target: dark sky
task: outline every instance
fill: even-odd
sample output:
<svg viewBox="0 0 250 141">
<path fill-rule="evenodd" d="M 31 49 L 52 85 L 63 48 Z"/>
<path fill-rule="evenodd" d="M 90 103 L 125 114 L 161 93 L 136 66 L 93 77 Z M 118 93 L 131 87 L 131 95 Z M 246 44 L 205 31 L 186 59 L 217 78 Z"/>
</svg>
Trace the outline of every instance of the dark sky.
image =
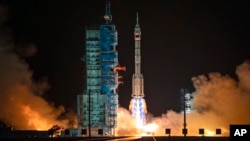
<svg viewBox="0 0 250 141">
<path fill-rule="evenodd" d="M 117 48 L 119 55 L 119 62 L 121 66 L 126 66 L 126 72 L 122 72 L 124 84 L 119 86 L 119 102 L 122 107 L 128 108 L 131 97 L 132 75 L 134 71 L 134 45 L 133 32 L 136 20 L 136 12 L 139 11 L 139 21 L 142 33 L 141 49 L 142 55 L 142 72 L 144 76 L 145 92 L 145 97 L 149 112 L 156 116 L 160 115 L 171 109 L 177 111 L 180 109 L 180 88 L 187 88 L 191 92 L 195 91 L 192 83 L 191 78 L 202 74 L 206 75 L 211 72 L 219 72 L 223 75 L 229 75 L 235 78 L 235 70 L 237 65 L 239 65 L 250 58 L 249 28 L 250 6 L 245 0 L 236 1 L 220 0 L 129 0 L 111 0 L 111 11 L 115 25 L 118 31 L 118 44 Z M 64 105 L 65 107 L 75 109 L 76 103 L 76 95 L 82 93 L 85 81 L 84 78 L 85 73 L 84 64 L 80 59 L 84 52 L 85 45 L 84 41 L 85 27 L 91 24 L 98 24 L 103 22 L 104 11 L 105 7 L 105 0 L 21 0 L 9 0 L 3 2 L 11 8 L 8 23 L 13 32 L 14 37 L 16 44 L 25 43 L 32 43 L 36 45 L 37 49 L 36 55 L 25 59 L 33 73 L 33 77 L 35 81 L 46 78 L 51 88 L 46 92 L 44 96 L 47 100 L 59 105 Z"/>
</svg>

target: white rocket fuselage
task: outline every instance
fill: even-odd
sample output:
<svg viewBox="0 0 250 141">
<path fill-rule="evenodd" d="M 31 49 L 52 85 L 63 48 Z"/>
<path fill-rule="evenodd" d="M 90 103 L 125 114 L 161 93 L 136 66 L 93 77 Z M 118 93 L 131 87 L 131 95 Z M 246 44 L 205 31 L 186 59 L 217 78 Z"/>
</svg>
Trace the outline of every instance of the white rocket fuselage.
<svg viewBox="0 0 250 141">
<path fill-rule="evenodd" d="M 132 115 L 136 120 L 136 126 L 139 127 L 140 127 L 146 124 L 146 117 L 147 109 L 146 102 L 144 99 L 144 83 L 143 76 L 141 73 L 141 47 L 140 43 L 141 39 L 141 30 L 138 21 L 138 12 L 137 14 L 137 22 L 134 29 L 135 48 L 135 73 L 133 74 L 132 81 L 132 98 L 130 102 L 129 109 L 130 110 Z"/>
<path fill-rule="evenodd" d="M 144 84 L 143 75 L 141 73 L 141 48 L 140 44 L 141 40 L 141 32 L 140 27 L 138 21 L 138 13 L 137 15 L 137 21 L 136 25 L 134 29 L 135 48 L 135 73 L 133 74 L 132 87 L 132 97 L 135 98 L 143 98 L 144 96 Z"/>
</svg>

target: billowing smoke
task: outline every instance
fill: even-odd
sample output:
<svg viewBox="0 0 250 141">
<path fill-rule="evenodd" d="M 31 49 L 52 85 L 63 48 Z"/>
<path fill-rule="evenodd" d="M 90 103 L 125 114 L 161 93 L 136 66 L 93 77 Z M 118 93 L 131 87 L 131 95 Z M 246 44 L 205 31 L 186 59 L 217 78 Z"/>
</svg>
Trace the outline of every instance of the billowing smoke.
<svg viewBox="0 0 250 141">
<path fill-rule="evenodd" d="M 223 75 L 216 72 L 210 73 L 206 76 L 207 75 L 201 75 L 191 78 L 195 89 L 193 103 L 193 108 L 191 112 L 187 114 L 187 123 L 188 135 L 195 136 L 199 135 L 198 129 L 203 128 L 205 132 L 205 135 L 215 135 L 215 131 L 217 128 L 221 129 L 222 135 L 225 136 L 229 136 L 229 128 L 230 124 L 250 124 L 250 120 L 249 116 L 250 110 L 250 62 L 245 60 L 241 65 L 237 66 L 236 70 L 236 74 L 239 79 L 236 80 L 227 75 Z M 148 117 L 147 122 L 156 126 L 152 133 L 157 136 L 162 136 L 166 135 L 165 132 L 166 127 L 171 129 L 171 135 L 182 135 L 183 121 L 183 113 L 178 113 L 174 111 L 170 110 L 164 114 L 160 117 L 154 117 L 151 115 Z M 127 114 L 123 109 L 123 119 L 129 119 L 127 120 L 117 121 L 123 123 L 123 126 L 127 126 L 128 129 L 130 129 L 128 122 L 133 121 L 128 118 L 131 116 L 127 111 Z M 129 130 L 131 134 L 129 135 L 138 135 L 135 128 L 135 131 Z M 118 126 L 118 134 L 120 130 L 121 131 Z M 124 113 L 126 113 L 125 117 Z"/>
<path fill-rule="evenodd" d="M 4 5 L 0 5 L 0 98 L 0 120 L 6 124 L 15 128 L 16 129 L 29 129 L 46 130 L 56 124 L 63 126 L 67 126 L 70 121 L 59 117 L 64 114 L 65 110 L 63 106 L 56 107 L 49 103 L 44 99 L 40 96 L 48 89 L 49 86 L 45 78 L 38 82 L 34 82 L 32 78 L 32 72 L 29 68 L 29 66 L 22 57 L 28 57 L 33 55 L 36 51 L 36 47 L 32 43 L 24 44 L 21 46 L 16 46 L 13 40 L 11 30 L 6 23 L 8 18 L 8 7 Z"/>
<path fill-rule="evenodd" d="M 119 107 L 118 111 L 117 120 L 117 124 L 116 135 L 123 136 L 130 135 L 134 135 L 138 134 L 139 131 L 136 128 L 136 123 L 135 119 L 133 119 L 129 111 L 125 108 Z"/>
</svg>

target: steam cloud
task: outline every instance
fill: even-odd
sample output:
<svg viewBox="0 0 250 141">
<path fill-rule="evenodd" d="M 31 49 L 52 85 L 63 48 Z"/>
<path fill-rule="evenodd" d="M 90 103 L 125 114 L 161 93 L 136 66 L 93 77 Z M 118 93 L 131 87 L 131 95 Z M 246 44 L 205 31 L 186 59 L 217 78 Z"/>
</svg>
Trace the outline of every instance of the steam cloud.
<svg viewBox="0 0 250 141">
<path fill-rule="evenodd" d="M 193 136 L 197 136 L 199 127 L 205 129 L 205 135 L 215 135 L 215 129 L 220 128 L 223 136 L 229 136 L 229 124 L 250 124 L 250 120 L 249 116 L 250 110 L 250 61 L 245 61 L 240 65 L 236 67 L 236 74 L 239 79 L 236 80 L 227 75 L 222 75 L 217 72 L 210 73 L 206 76 L 207 75 L 201 75 L 191 78 L 195 89 L 193 103 L 193 108 L 191 112 L 187 114 L 187 123 L 188 135 Z M 166 127 L 171 129 L 171 135 L 182 135 L 183 121 L 183 113 L 178 113 L 172 110 L 168 110 L 164 115 L 163 113 L 161 117 L 153 117 L 152 115 L 148 116 L 147 122 L 150 124 L 157 124 L 157 129 L 153 131 L 155 136 L 162 136 L 166 135 L 165 132 Z M 122 110 L 118 113 L 118 123 L 123 123 L 118 128 L 117 134 L 138 135 L 138 129 L 133 129 L 128 126 L 136 127 L 133 125 L 127 123 L 133 121 L 130 117 L 129 112 L 125 112 L 126 109 L 121 108 Z M 122 120 L 119 116 L 120 113 L 122 113 Z M 124 131 L 124 127 L 125 128 L 132 129 Z"/>
<path fill-rule="evenodd" d="M 63 126 L 67 126 L 70 120 L 60 119 L 59 118 L 65 111 L 64 107 L 60 106 L 56 107 L 49 103 L 44 99 L 41 96 L 49 86 L 46 80 L 35 82 L 32 79 L 32 71 L 30 70 L 28 65 L 22 57 L 28 57 L 33 55 L 36 51 L 36 47 L 31 43 L 26 44 L 28 45 L 15 46 L 13 40 L 11 30 L 6 23 L 8 16 L 8 7 L 4 5 L 0 5 L 0 70 L 0 121 L 4 122 L 4 123 L 14 127 L 16 129 L 29 129 L 46 130 L 56 124 Z"/>
</svg>

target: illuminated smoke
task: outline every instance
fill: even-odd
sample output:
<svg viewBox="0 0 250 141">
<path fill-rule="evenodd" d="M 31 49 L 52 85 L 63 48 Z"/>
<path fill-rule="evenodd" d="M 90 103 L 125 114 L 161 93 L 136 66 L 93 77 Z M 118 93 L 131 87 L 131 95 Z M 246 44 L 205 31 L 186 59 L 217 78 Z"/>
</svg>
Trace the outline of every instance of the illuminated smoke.
<svg viewBox="0 0 250 141">
<path fill-rule="evenodd" d="M 227 75 L 224 76 L 219 73 L 210 73 L 207 77 L 203 75 L 196 77 L 192 78 L 196 91 L 196 95 L 194 101 L 194 107 L 200 115 L 211 117 L 207 118 L 205 123 L 211 126 L 220 126 L 224 128 L 228 128 L 230 124 L 250 124 L 250 119 L 248 113 L 250 113 L 250 109 L 248 108 L 250 105 L 250 63 L 247 61 L 240 65 L 236 67 L 236 73 L 239 80 L 235 80 Z"/>
<path fill-rule="evenodd" d="M 6 23 L 8 15 L 8 8 L 4 5 L 0 5 L 0 70 L 0 121 L 4 122 L 4 123 L 17 129 L 28 129 L 47 130 L 55 124 L 63 126 L 67 126 L 70 120 L 60 119 L 61 115 L 64 114 L 65 110 L 62 106 L 56 107 L 49 103 L 44 99 L 40 96 L 48 89 L 48 84 L 46 79 L 35 83 L 32 79 L 32 71 L 30 70 L 28 65 L 22 57 L 22 56 L 26 57 L 31 56 L 36 52 L 35 46 L 32 44 L 27 45 L 29 46 L 22 45 L 24 50 L 15 50 L 18 48 L 14 44 L 12 35 L 11 30 Z M 20 53 L 21 51 L 21 56 L 16 53 Z"/>
<path fill-rule="evenodd" d="M 136 127 L 136 122 L 134 118 L 133 119 L 129 111 L 126 109 L 122 107 L 119 107 L 118 110 L 117 118 L 117 122 L 116 135 L 121 136 L 132 135 L 136 135 L 138 131 Z"/>
<path fill-rule="evenodd" d="M 193 108 L 191 112 L 187 114 L 187 122 L 188 136 L 199 136 L 199 131 L 198 133 L 199 128 L 204 128 L 206 136 L 212 136 L 216 134 L 215 131 L 217 128 L 221 128 L 222 136 L 229 136 L 229 128 L 230 124 L 250 124 L 250 120 L 249 116 L 250 110 L 250 62 L 246 61 L 242 64 L 236 67 L 236 74 L 239 79 L 236 80 L 227 75 L 223 75 L 216 72 L 210 73 L 206 76 L 207 75 L 201 75 L 192 78 L 193 84 L 195 89 L 193 103 Z M 176 136 L 182 136 L 183 120 L 183 113 L 178 113 L 172 110 L 168 110 L 164 115 L 163 113 L 161 117 L 154 117 L 148 114 L 147 119 L 147 123 L 152 130 L 148 130 L 154 133 L 155 136 L 166 136 L 165 131 L 166 127 L 171 129 L 171 135 Z M 123 133 L 124 129 L 125 130 L 124 135 L 140 135 L 143 131 L 139 131 L 135 128 L 135 125 L 131 123 L 132 120 L 129 113 L 124 108 L 122 111 L 122 121 L 119 117 L 120 112 L 119 110 L 118 117 L 118 125 L 121 121 L 123 128 L 117 127 L 118 133 Z"/>
</svg>

